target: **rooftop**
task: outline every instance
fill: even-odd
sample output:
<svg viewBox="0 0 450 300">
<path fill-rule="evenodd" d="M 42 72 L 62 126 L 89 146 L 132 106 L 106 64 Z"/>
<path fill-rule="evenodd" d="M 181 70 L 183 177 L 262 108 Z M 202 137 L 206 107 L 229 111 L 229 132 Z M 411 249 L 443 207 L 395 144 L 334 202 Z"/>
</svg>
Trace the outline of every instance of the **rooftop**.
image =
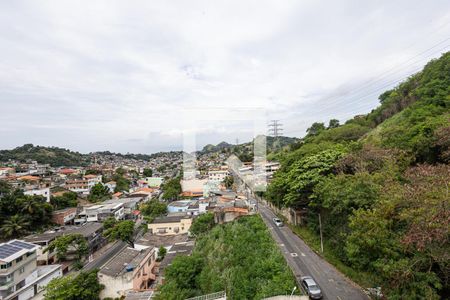
<svg viewBox="0 0 450 300">
<path fill-rule="evenodd" d="M 0 244 L 0 260 L 6 262 L 10 262 L 19 257 L 27 253 L 34 251 L 38 248 L 38 246 L 31 243 L 26 242 L 18 240 L 12 240 L 5 243 Z"/>
<path fill-rule="evenodd" d="M 167 223 L 177 223 L 181 221 L 183 219 L 188 219 L 191 217 L 189 216 L 184 215 L 182 216 L 170 216 L 155 218 L 152 223 L 156 224 Z"/>
<path fill-rule="evenodd" d="M 152 297 L 154 292 L 152 291 L 142 291 L 138 292 L 129 292 L 126 296 L 124 300 L 150 300 Z"/>
<path fill-rule="evenodd" d="M 134 270 L 149 253 L 153 248 L 148 248 L 143 250 L 139 250 L 127 247 L 120 252 L 103 267 L 100 269 L 100 273 L 110 276 L 116 277 L 126 273 L 128 268 Z"/>
<path fill-rule="evenodd" d="M 164 236 L 154 235 L 149 232 L 148 232 L 142 236 L 135 244 L 159 248 L 159 247 L 163 246 L 167 247 L 175 244 L 188 241 L 188 234 L 172 235 Z"/>
</svg>

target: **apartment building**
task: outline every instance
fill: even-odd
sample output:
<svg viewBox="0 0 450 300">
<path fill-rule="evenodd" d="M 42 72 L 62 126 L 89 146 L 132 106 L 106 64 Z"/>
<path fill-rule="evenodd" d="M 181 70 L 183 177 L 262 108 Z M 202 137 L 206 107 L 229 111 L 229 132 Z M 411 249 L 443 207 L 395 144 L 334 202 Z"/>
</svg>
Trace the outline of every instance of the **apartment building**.
<svg viewBox="0 0 450 300">
<path fill-rule="evenodd" d="M 104 266 L 99 270 L 98 275 L 99 283 L 104 285 L 105 288 L 102 290 L 100 296 L 102 299 L 107 297 L 114 298 L 118 298 L 124 296 L 131 291 L 138 291 L 147 290 L 154 281 L 156 277 L 154 273 L 154 268 L 156 264 L 156 257 L 157 255 L 155 247 L 150 247 L 150 248 L 139 250 L 131 248 L 125 248 L 120 252 Z"/>
<path fill-rule="evenodd" d="M 34 244 L 18 240 L 13 240 L 0 244 L 0 300 L 25 300 L 30 299 L 43 290 L 48 283 L 54 278 L 62 276 L 61 265 L 37 266 L 37 258 L 36 253 L 38 246 Z"/>
<path fill-rule="evenodd" d="M 211 170 L 209 171 L 208 172 L 208 180 L 215 182 L 222 182 L 229 174 L 228 170 Z"/>
</svg>

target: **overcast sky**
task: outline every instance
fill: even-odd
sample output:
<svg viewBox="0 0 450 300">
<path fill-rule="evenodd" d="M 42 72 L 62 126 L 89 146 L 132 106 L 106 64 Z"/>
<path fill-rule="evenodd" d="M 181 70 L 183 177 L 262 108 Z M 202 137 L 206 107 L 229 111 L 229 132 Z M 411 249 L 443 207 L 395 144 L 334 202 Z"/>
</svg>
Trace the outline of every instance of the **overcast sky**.
<svg viewBox="0 0 450 300">
<path fill-rule="evenodd" d="M 367 113 L 377 105 L 380 93 L 421 68 L 429 60 L 450 49 L 450 1 L 286 1 L 243 1 L 153 1 L 0 1 L 0 149 L 9 149 L 27 143 L 64 147 L 83 152 L 102 150 L 148 153 L 181 148 L 183 131 L 196 132 L 199 147 L 207 143 L 246 141 L 254 134 L 254 115 L 282 121 L 287 136 L 303 136 L 307 127 L 313 122 L 336 118 L 343 122 L 356 114 Z M 241 111 L 236 118 L 235 110 Z"/>
</svg>

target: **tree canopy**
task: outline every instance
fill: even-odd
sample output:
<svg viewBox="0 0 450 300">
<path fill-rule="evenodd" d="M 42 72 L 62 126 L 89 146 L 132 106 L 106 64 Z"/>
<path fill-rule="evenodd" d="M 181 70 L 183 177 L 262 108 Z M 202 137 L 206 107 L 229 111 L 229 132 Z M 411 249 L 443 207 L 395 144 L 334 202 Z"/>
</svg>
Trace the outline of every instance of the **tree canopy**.
<svg viewBox="0 0 450 300">
<path fill-rule="evenodd" d="M 101 290 L 104 289 L 104 285 L 99 284 L 97 276 L 97 269 L 89 272 L 82 272 L 77 275 L 68 275 L 58 278 L 53 279 L 46 287 L 44 297 L 45 300 L 95 300 L 100 299 L 99 297 Z"/>
</svg>

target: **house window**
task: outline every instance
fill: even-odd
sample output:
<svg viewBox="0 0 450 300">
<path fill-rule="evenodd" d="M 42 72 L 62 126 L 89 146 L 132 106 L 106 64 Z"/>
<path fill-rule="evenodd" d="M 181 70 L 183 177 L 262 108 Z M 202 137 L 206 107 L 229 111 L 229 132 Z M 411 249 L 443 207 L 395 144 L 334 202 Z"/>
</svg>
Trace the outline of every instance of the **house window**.
<svg viewBox="0 0 450 300">
<path fill-rule="evenodd" d="M 19 273 L 21 274 L 24 273 L 25 269 L 26 268 L 22 267 L 19 269 Z"/>
<path fill-rule="evenodd" d="M 0 264 L 0 269 L 7 269 L 7 265 L 6 264 L 2 264 L 1 266 Z"/>
<path fill-rule="evenodd" d="M 23 259 L 22 255 L 20 258 L 19 256 L 16 260 L 16 264 L 17 263 L 23 260 Z"/>
</svg>

